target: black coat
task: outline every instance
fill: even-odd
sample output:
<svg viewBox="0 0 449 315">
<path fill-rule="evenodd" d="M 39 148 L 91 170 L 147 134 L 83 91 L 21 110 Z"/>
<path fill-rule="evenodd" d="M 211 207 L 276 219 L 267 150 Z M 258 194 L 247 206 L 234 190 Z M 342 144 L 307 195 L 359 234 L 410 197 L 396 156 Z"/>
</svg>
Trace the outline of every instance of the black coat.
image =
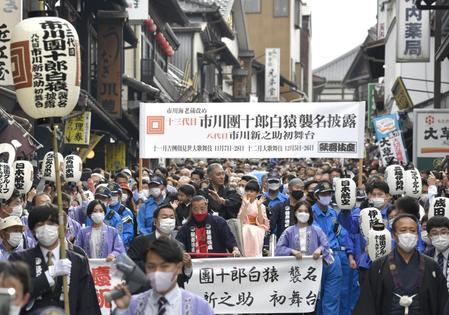
<svg viewBox="0 0 449 315">
<path fill-rule="evenodd" d="M 367 273 L 366 278 L 362 286 L 360 297 L 353 315 L 388 315 L 391 309 L 394 285 L 390 270 L 388 255 L 374 261 Z M 424 258 L 424 276 L 418 293 L 421 310 L 421 315 L 444 315 L 444 308 L 448 298 L 448 290 L 446 284 L 446 279 L 435 261 L 425 255 L 417 253 Z"/>
<path fill-rule="evenodd" d="M 278 240 L 286 228 L 285 223 L 286 212 L 288 211 L 290 212 L 289 221 L 288 227 L 295 224 L 293 206 L 290 205 L 290 201 L 289 199 L 283 202 L 275 204 L 271 209 L 270 225 L 270 229 L 271 233 L 276 233 L 277 238 Z"/>
<path fill-rule="evenodd" d="M 36 247 L 22 251 L 13 253 L 8 260 L 13 261 L 22 261 L 28 265 L 32 280 L 32 291 L 29 305 L 32 305 L 29 313 L 38 309 L 50 306 L 58 306 L 63 308 L 64 304 L 60 299 L 62 292 L 62 277 L 58 277 L 55 281 L 56 282 L 54 291 L 49 284 L 45 272 L 49 269 L 38 244 Z M 94 285 L 87 258 L 69 249 L 67 252 L 67 257 L 72 263 L 70 278 L 69 292 L 70 310 L 70 315 L 101 315 L 101 313 Z M 37 270 L 40 266 L 40 275 L 37 275 Z M 23 308 L 21 314 L 27 314 Z"/>
<path fill-rule="evenodd" d="M 211 197 L 208 190 L 213 189 L 211 185 L 209 188 L 201 190 L 199 193 L 208 199 L 208 208 L 209 212 L 218 212 L 220 216 L 227 220 L 233 218 L 237 218 L 240 208 L 242 202 L 241 197 L 234 189 L 231 189 L 224 186 L 221 186 L 218 191 L 219 196 L 225 199 L 225 203 L 223 205 L 219 204 L 216 200 Z"/>
</svg>

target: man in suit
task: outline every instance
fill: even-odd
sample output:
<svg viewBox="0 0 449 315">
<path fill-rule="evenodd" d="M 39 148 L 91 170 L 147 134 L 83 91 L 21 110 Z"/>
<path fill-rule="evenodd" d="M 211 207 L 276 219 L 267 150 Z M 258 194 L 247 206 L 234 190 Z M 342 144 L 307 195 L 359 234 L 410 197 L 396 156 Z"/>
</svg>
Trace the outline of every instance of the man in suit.
<svg viewBox="0 0 449 315">
<path fill-rule="evenodd" d="M 145 273 L 145 256 L 148 249 L 155 240 L 162 236 L 174 239 L 175 233 L 174 229 L 175 227 L 175 211 L 171 205 L 166 204 L 157 208 L 154 212 L 155 224 L 156 228 L 155 231 L 147 235 L 141 235 L 133 240 L 128 250 L 127 254 Z M 190 255 L 184 252 L 183 261 L 183 272 L 178 277 L 178 282 L 179 286 L 183 287 L 185 282 L 192 276 L 192 264 Z"/>
<path fill-rule="evenodd" d="M 58 208 L 47 204 L 33 208 L 29 216 L 28 223 L 30 229 L 36 237 L 38 244 L 34 247 L 21 252 L 13 253 L 8 260 L 13 261 L 22 261 L 27 264 L 30 270 L 32 281 L 32 288 L 30 301 L 26 307 L 22 309 L 22 314 L 31 313 L 39 309 L 51 306 L 63 307 L 64 303 L 63 299 L 62 276 L 69 276 L 69 290 L 70 314 L 97 315 L 101 315 L 94 284 L 90 271 L 88 261 L 85 257 L 79 254 L 71 249 L 67 249 L 65 259 L 60 259 L 60 245 L 58 235 Z"/>
</svg>

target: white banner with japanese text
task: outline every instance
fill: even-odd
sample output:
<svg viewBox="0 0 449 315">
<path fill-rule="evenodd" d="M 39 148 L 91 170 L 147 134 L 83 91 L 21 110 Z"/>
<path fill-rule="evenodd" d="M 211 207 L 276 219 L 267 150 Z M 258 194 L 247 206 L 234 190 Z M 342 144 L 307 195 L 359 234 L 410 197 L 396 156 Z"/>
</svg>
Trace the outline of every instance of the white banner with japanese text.
<svg viewBox="0 0 449 315">
<path fill-rule="evenodd" d="M 384 166 L 388 166 L 393 158 L 396 163 L 403 163 L 405 166 L 408 162 L 408 161 L 401 133 L 400 131 L 396 131 L 391 133 L 386 137 L 382 139 L 376 143 L 378 146 L 380 151 L 382 164 Z"/>
<path fill-rule="evenodd" d="M 221 104 L 209 103 L 140 103 L 140 158 L 312 158 L 363 158 L 365 123 L 365 102 L 343 102 L 341 103 L 225 103 Z"/>
<path fill-rule="evenodd" d="M 143 20 L 148 19 L 148 0 L 126 0 L 127 4 L 127 8 L 128 16 L 130 21 L 139 20 Z"/>
<path fill-rule="evenodd" d="M 109 315 L 111 312 L 112 304 L 105 301 L 104 294 L 110 292 L 113 287 L 121 282 L 121 278 L 116 275 L 113 271 L 114 269 L 112 268 L 113 262 L 108 262 L 104 259 L 89 259 L 90 268 L 94 282 L 97 296 L 101 311 L 103 315 Z"/>
<path fill-rule="evenodd" d="M 205 298 L 214 309 L 216 314 L 230 314 L 243 313 L 247 314 L 276 313 L 307 313 L 315 310 L 321 282 L 322 268 L 322 259 L 314 260 L 310 257 L 305 257 L 301 260 L 291 257 L 266 257 L 262 258 L 243 258 L 193 259 L 193 274 L 186 286 L 187 290 Z"/>
</svg>

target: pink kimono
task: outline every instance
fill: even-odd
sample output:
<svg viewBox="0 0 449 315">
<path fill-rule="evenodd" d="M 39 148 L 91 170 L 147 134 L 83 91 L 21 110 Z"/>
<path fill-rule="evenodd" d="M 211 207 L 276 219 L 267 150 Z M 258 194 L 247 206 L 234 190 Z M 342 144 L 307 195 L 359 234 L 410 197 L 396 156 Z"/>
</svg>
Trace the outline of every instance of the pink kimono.
<svg viewBox="0 0 449 315">
<path fill-rule="evenodd" d="M 238 217 L 242 223 L 242 231 L 244 251 L 245 257 L 262 257 L 262 252 L 264 240 L 265 233 L 269 228 L 269 222 L 266 214 L 266 210 L 264 205 L 262 203 L 261 207 L 263 218 L 263 222 L 259 222 L 257 218 L 258 215 L 257 200 L 255 200 L 247 206 L 247 213 L 246 217 L 242 218 L 241 215 L 244 204 L 241 206 Z"/>
</svg>

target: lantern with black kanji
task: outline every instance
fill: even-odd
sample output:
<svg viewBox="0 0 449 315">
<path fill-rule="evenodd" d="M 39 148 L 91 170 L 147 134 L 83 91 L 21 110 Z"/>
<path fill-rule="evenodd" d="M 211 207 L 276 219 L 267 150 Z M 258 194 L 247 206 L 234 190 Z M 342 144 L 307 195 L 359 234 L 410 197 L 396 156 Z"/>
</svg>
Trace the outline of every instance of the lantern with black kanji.
<svg viewBox="0 0 449 315">
<path fill-rule="evenodd" d="M 62 117 L 68 115 L 76 105 L 79 97 L 81 76 L 80 67 L 80 58 L 78 34 L 71 23 L 61 18 L 44 16 L 26 19 L 17 24 L 11 36 L 11 58 L 14 84 L 15 84 L 17 99 L 24 112 L 35 119 L 54 117 Z"/>
</svg>

